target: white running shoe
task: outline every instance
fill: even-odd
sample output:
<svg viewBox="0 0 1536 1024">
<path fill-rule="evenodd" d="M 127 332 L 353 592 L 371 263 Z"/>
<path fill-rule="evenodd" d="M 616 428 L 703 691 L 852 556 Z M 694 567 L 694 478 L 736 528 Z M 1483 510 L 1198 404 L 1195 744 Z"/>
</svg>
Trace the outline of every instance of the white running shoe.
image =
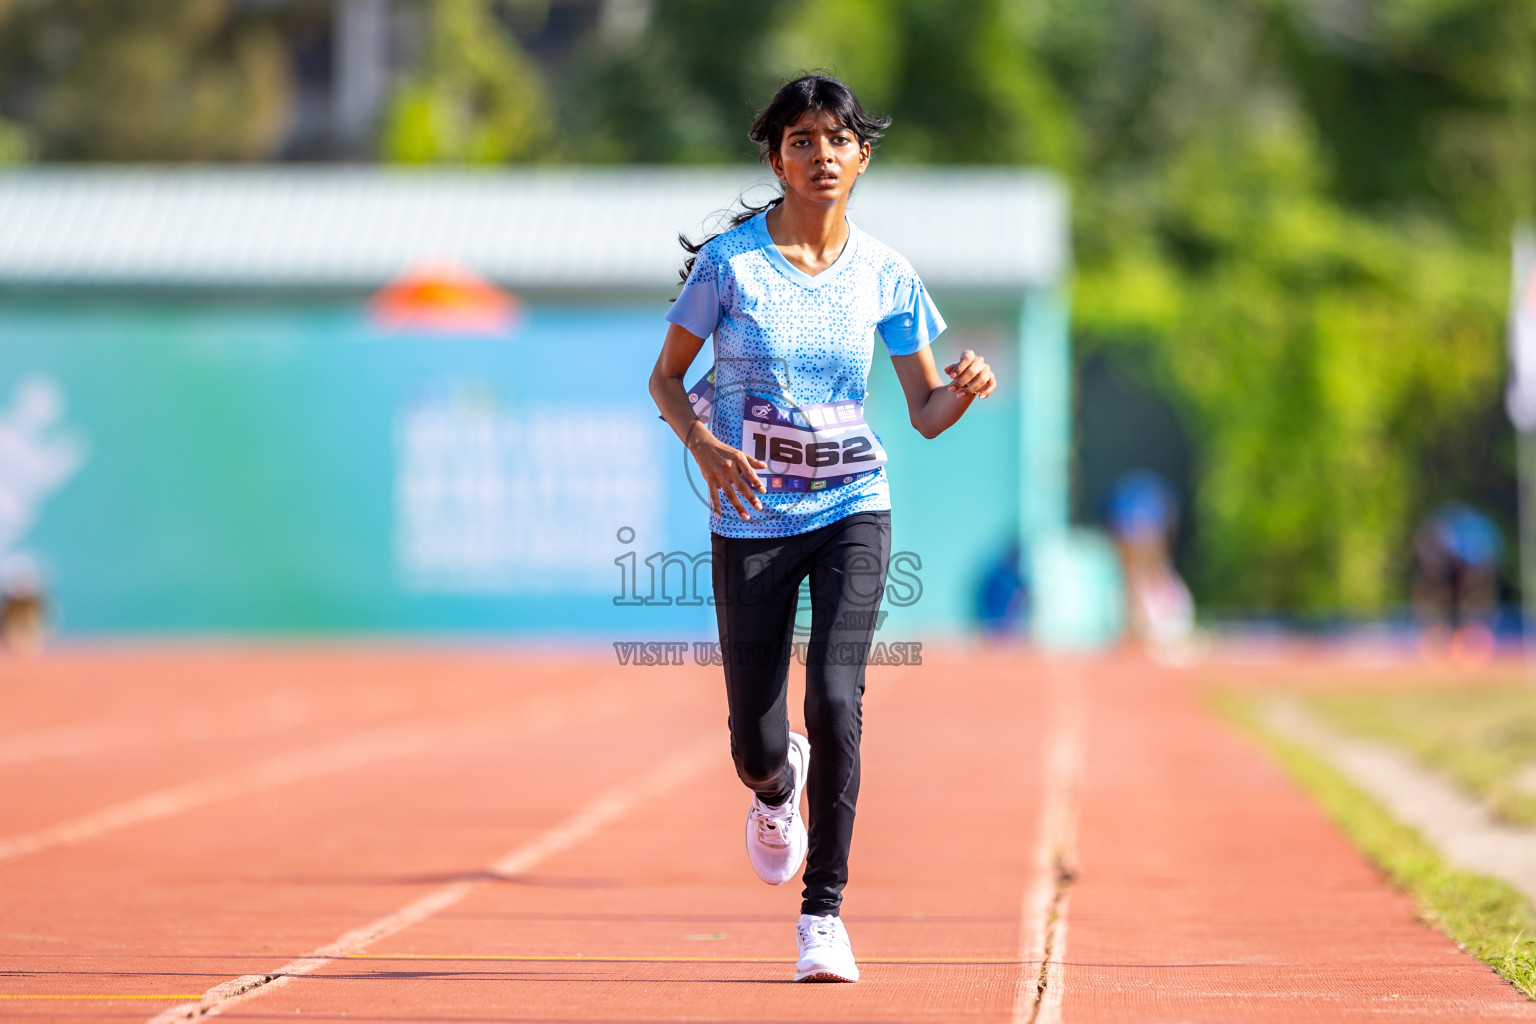
<svg viewBox="0 0 1536 1024">
<path fill-rule="evenodd" d="M 838 982 L 858 982 L 859 974 L 847 933 L 839 917 L 833 916 L 814 916 L 802 914 L 797 923 L 797 944 L 799 956 L 793 981 Z"/>
<path fill-rule="evenodd" d="M 799 807 L 807 776 L 810 754 L 810 744 L 804 736 L 790 732 L 787 762 L 793 778 L 793 794 L 789 802 L 779 807 L 767 806 L 754 794 L 747 816 L 745 830 L 746 846 L 753 869 L 762 880 L 773 885 L 781 884 L 794 876 L 806 856 L 808 835 Z"/>
</svg>

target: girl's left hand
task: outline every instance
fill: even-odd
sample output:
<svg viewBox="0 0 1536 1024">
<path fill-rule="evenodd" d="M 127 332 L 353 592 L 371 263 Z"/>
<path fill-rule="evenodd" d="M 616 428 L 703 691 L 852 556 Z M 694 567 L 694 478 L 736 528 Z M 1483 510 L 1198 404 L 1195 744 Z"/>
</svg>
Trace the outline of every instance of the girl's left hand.
<svg viewBox="0 0 1536 1024">
<path fill-rule="evenodd" d="M 970 350 L 965 350 L 957 361 L 945 367 L 945 371 L 952 379 L 948 387 L 949 391 L 967 397 L 985 398 L 996 390 L 997 383 L 994 374 L 984 359 Z"/>
</svg>

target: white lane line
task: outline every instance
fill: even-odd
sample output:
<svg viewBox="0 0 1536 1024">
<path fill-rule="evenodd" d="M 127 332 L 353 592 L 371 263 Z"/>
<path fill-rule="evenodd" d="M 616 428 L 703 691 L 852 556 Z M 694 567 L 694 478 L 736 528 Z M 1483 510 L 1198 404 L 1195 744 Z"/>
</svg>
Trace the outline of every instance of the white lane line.
<svg viewBox="0 0 1536 1024">
<path fill-rule="evenodd" d="M 1063 961 L 1066 953 L 1071 880 L 1076 872 L 1076 842 L 1084 759 L 1085 705 L 1082 675 L 1063 663 L 1048 664 L 1049 718 L 1043 745 L 1043 791 L 1033 869 L 1022 912 L 1022 958 L 1026 964 L 1015 1005 L 1014 1024 L 1060 1024 L 1063 993 Z"/>
<path fill-rule="evenodd" d="M 125 721 L 122 717 L 68 722 L 0 735 L 0 768 L 49 759 L 62 759 L 104 754 L 123 749 L 145 749 L 177 743 L 208 743 L 273 735 L 301 726 L 316 718 L 314 703 L 285 690 L 235 701 L 214 702 L 169 713 L 158 713 L 151 719 Z"/>
<path fill-rule="evenodd" d="M 237 978 L 210 989 L 200 1001 L 171 1008 L 150 1019 L 150 1024 L 165 1024 L 216 1015 L 231 1006 L 279 988 L 338 959 L 358 953 L 375 943 L 458 903 L 488 883 L 487 878 L 451 882 L 362 927 L 349 931 L 334 941 L 268 973 Z M 720 756 L 721 739 L 713 734 L 671 755 L 648 774 L 622 781 L 540 835 L 494 862 L 484 874 L 493 878 L 519 875 L 547 858 L 571 848 L 616 821 L 638 805 L 652 806 L 655 797 L 682 783 Z"/>
<path fill-rule="evenodd" d="M 126 745 L 133 739 L 134 731 L 112 723 L 97 722 L 54 726 L 0 736 L 0 768 L 50 758 L 65 758 L 106 751 L 114 747 Z"/>
<path fill-rule="evenodd" d="M 380 759 L 415 753 L 444 740 L 444 729 L 412 725 L 376 730 L 265 759 L 242 768 L 137 796 L 40 830 L 0 840 L 0 863 L 55 847 L 85 841 L 120 828 L 174 815 L 199 806 L 322 775 L 348 770 Z"/>
<path fill-rule="evenodd" d="M 514 707 L 481 712 L 477 717 L 431 721 L 385 727 L 268 758 L 244 767 L 137 796 L 38 831 L 0 839 L 0 863 L 56 847 L 89 840 L 117 829 L 178 814 L 201 806 L 316 777 L 342 772 L 386 759 L 416 754 L 451 742 L 462 746 L 507 739 L 509 735 L 545 731 L 567 720 L 573 709 L 572 690 L 535 694 Z M 607 717 L 625 712 L 634 698 L 609 694 L 584 715 L 589 722 L 593 715 Z"/>
</svg>

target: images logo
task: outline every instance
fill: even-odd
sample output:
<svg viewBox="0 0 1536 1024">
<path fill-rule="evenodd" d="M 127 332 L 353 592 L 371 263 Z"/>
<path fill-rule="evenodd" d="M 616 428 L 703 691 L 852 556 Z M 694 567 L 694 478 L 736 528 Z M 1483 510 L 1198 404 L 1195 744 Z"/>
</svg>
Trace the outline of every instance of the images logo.
<svg viewBox="0 0 1536 1024">
<path fill-rule="evenodd" d="M 810 490 L 815 490 L 824 489 L 826 486 L 826 481 L 819 479 L 812 482 L 810 486 Z"/>
<path fill-rule="evenodd" d="M 768 416 L 772 408 L 770 404 L 759 404 L 753 406 L 752 412 L 754 416 L 763 417 Z"/>
<path fill-rule="evenodd" d="M 710 590 L 712 554 L 708 549 L 693 555 L 683 551 L 658 551 L 640 558 L 635 550 L 626 550 L 612 561 L 620 569 L 621 585 L 612 602 L 615 606 L 698 606 L 716 604 Z M 883 593 L 878 586 L 877 566 L 854 564 L 848 569 L 854 597 L 861 601 L 872 601 L 903 609 L 916 604 L 924 594 L 920 574 L 922 559 L 913 551 L 896 551 L 890 556 Z M 844 611 L 844 628 L 869 628 L 872 623 L 853 621 L 860 614 L 875 614 L 873 629 L 880 629 L 886 612 L 860 612 L 855 609 Z M 809 591 L 799 597 L 795 633 L 809 635 Z M 627 526 L 619 528 L 616 539 L 627 548 L 636 541 L 637 531 Z M 649 572 L 642 578 L 638 567 L 645 565 Z M 645 660 L 645 664 L 664 664 Z"/>
</svg>

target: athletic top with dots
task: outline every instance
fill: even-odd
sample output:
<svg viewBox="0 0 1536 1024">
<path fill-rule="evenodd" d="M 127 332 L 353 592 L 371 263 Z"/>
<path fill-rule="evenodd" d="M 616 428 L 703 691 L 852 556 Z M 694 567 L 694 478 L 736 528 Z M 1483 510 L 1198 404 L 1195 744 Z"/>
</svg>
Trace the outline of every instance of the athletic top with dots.
<svg viewBox="0 0 1536 1024">
<path fill-rule="evenodd" d="M 714 334 L 716 380 L 709 429 L 724 442 L 740 449 L 746 395 L 754 395 L 797 407 L 865 397 L 877 330 L 891 355 L 918 353 L 944 330 L 945 323 L 913 268 L 902 256 L 849 223 L 849 239 L 835 263 L 814 277 L 789 264 L 767 233 L 766 212 L 713 239 L 701 249 L 685 285 L 666 317 L 702 339 Z M 750 520 L 743 520 L 721 494 L 722 515 L 710 515 L 710 530 L 720 536 L 742 538 L 786 537 L 815 530 L 854 513 L 891 509 L 884 466 L 848 484 L 821 491 L 762 493 L 763 511 L 748 506 Z"/>
</svg>

